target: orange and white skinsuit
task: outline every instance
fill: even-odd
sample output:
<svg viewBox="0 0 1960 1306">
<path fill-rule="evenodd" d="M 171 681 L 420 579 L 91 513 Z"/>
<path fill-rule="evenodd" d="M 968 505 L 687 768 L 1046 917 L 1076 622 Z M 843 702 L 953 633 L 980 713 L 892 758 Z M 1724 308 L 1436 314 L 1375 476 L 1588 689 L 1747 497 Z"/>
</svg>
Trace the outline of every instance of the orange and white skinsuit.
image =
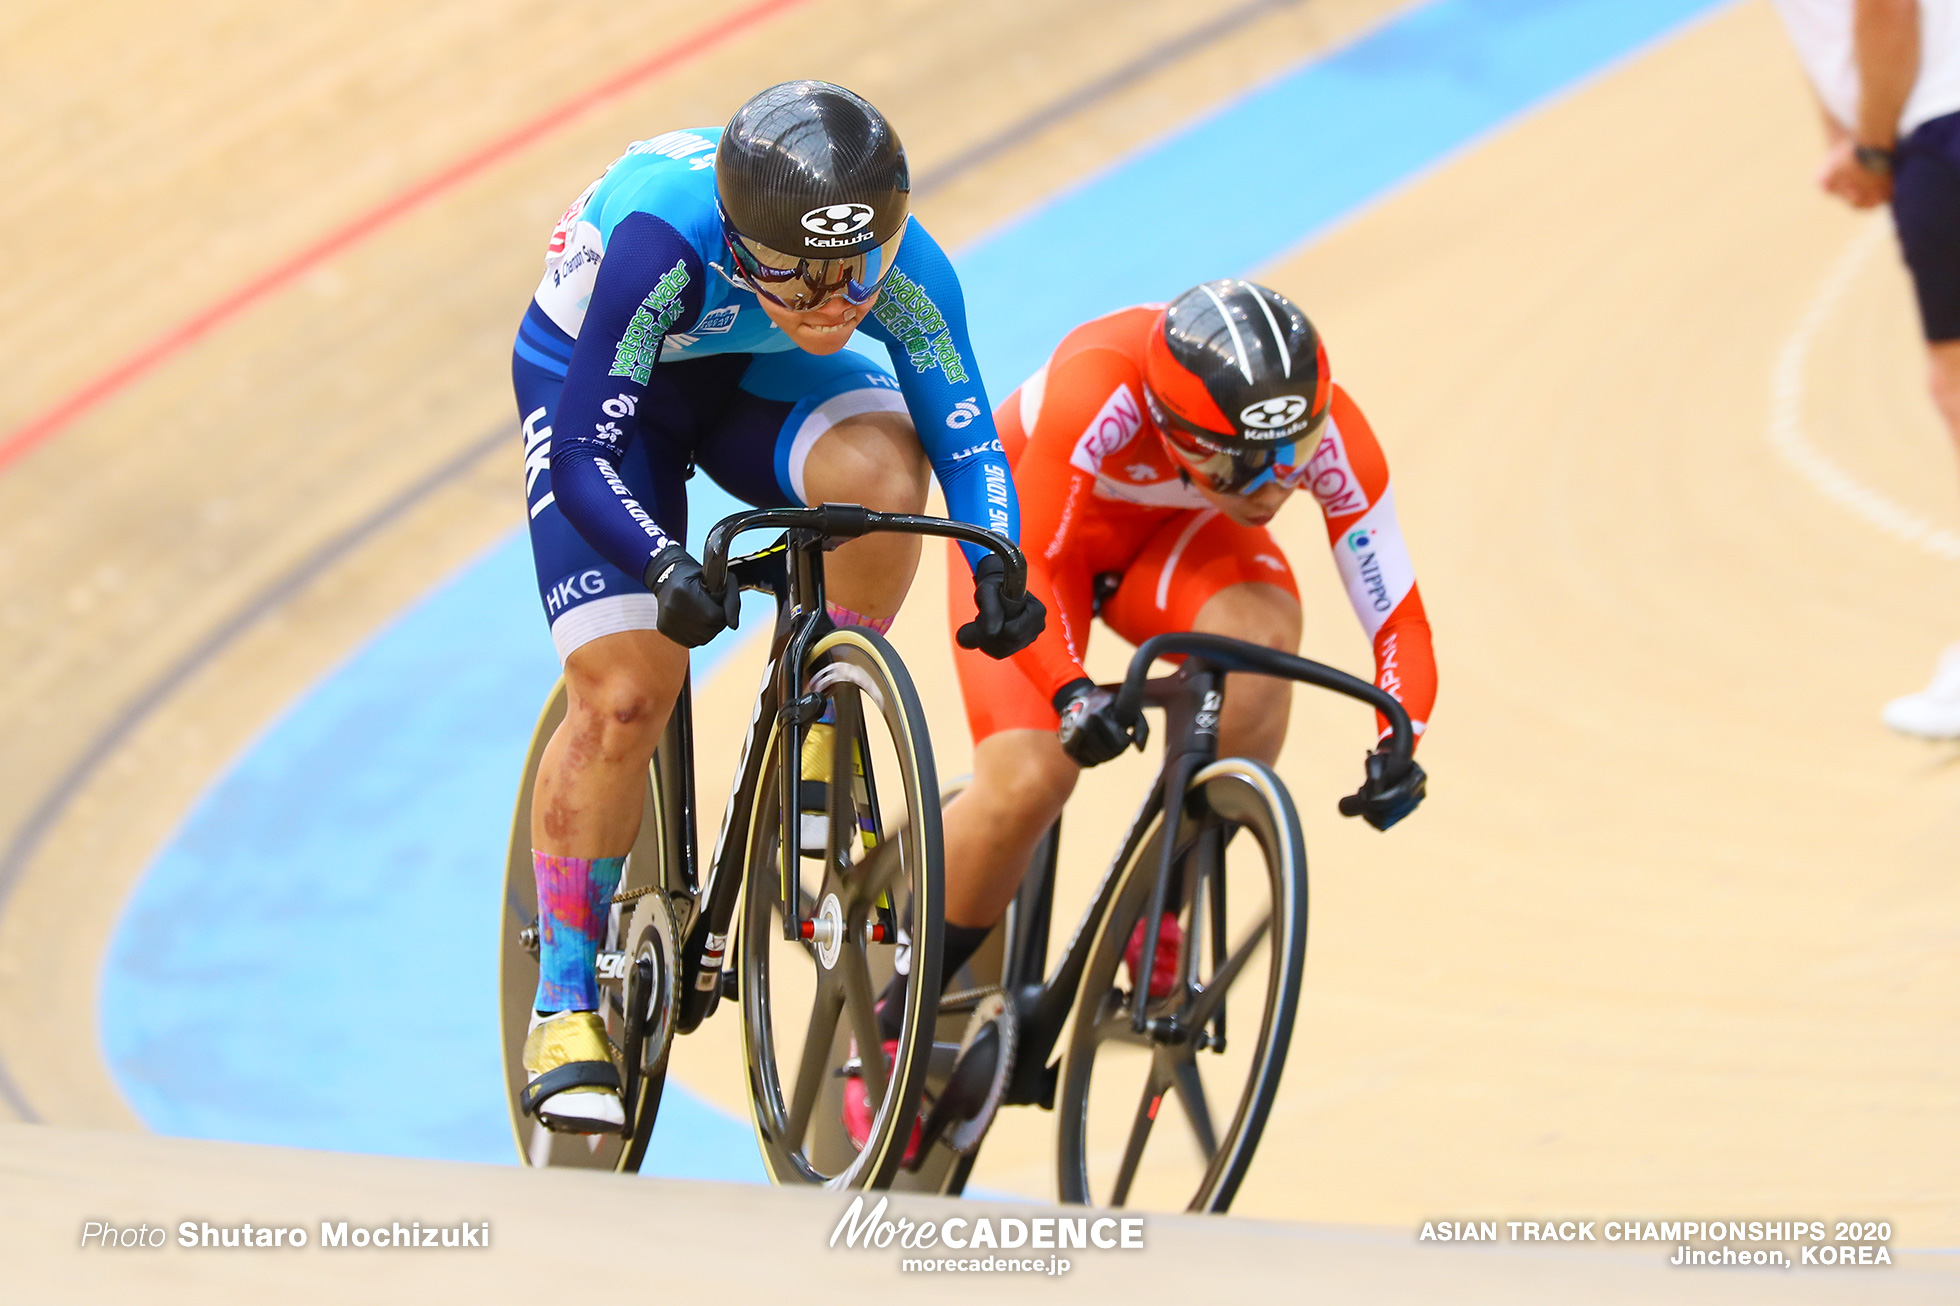
<svg viewBox="0 0 1960 1306">
<path fill-rule="evenodd" d="M 1056 729 L 1052 697 L 1062 686 L 1087 675 L 1082 666 L 1099 576 L 1115 586 L 1098 608 L 1104 623 L 1134 645 L 1158 633 L 1190 630 L 1207 600 L 1241 582 L 1276 586 L 1297 602 L 1297 587 L 1285 556 L 1265 528 L 1236 524 L 1183 479 L 1164 447 L 1143 400 L 1143 346 L 1162 318 L 1163 305 L 1142 305 L 1092 320 L 1067 335 L 1044 366 L 996 408 L 995 422 L 1019 492 L 1030 586 L 1051 615 L 1036 643 L 1004 662 L 956 646 L 956 662 L 975 743 L 1005 729 Z M 1403 703 L 1421 734 L 1435 698 L 1436 678 L 1430 632 L 1398 521 L 1386 461 L 1371 429 L 1348 394 L 1336 383 L 1324 436 L 1303 463 L 1278 467 L 1280 481 L 1314 498 L 1324 514 L 1331 549 L 1357 617 L 1373 644 L 1376 684 Z M 957 584 L 948 591 L 953 628 L 974 617 L 972 593 Z"/>
</svg>

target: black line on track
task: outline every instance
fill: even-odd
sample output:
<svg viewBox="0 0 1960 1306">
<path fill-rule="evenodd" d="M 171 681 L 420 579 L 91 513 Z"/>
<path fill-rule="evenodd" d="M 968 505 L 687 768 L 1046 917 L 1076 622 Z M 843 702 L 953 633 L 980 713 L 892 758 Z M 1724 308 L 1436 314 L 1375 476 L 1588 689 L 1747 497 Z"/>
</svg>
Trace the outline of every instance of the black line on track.
<svg viewBox="0 0 1960 1306">
<path fill-rule="evenodd" d="M 25 869 L 72 800 L 114 752 L 180 688 L 254 625 L 298 596 L 321 575 L 437 491 L 469 471 L 485 457 L 515 440 L 515 427 L 500 427 L 495 433 L 478 440 L 407 487 L 263 588 L 183 655 L 109 722 L 41 800 L 16 832 L 0 859 L 0 915 Z M 20 1091 L 0 1057 L 0 1097 L 25 1123 L 40 1123 L 40 1117 Z"/>
<path fill-rule="evenodd" d="M 19 826 L 0 858 L 0 916 L 4 912 L 19 879 L 73 799 L 115 751 L 181 687 L 259 621 L 287 603 L 338 562 L 512 438 L 512 428 L 499 428 L 407 487 L 249 599 L 130 702 L 93 739 Z M 923 173 L 914 183 L 914 199 L 939 190 L 1050 128 L 1241 29 L 1269 13 L 1300 5 L 1305 0 L 1252 0 L 1168 40 Z M 4 1054 L 0 1054 L 0 1100 L 24 1123 L 42 1122 L 8 1072 Z"/>
<path fill-rule="evenodd" d="M 1038 134 L 1274 12 L 1298 6 L 1304 0 L 1252 0 L 1157 45 L 1100 78 L 1055 101 L 927 171 L 913 181 L 912 199 L 917 200 L 945 187 L 963 175 L 1027 142 Z"/>
</svg>

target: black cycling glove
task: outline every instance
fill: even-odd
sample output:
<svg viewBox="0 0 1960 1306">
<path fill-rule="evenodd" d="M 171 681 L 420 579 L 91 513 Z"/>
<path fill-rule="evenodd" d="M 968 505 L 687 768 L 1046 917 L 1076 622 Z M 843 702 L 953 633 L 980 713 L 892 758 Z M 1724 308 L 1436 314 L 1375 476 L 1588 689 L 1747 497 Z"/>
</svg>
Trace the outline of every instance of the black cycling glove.
<svg viewBox="0 0 1960 1306">
<path fill-rule="evenodd" d="M 1133 744 L 1140 752 L 1149 738 L 1148 723 L 1139 711 L 1127 721 L 1116 711 L 1115 696 L 1083 677 L 1071 682 L 1056 693 L 1052 701 L 1061 719 L 1057 734 L 1067 755 L 1080 766 L 1089 767 L 1114 759 Z"/>
<path fill-rule="evenodd" d="M 1017 602 L 1008 601 L 1001 593 L 1005 567 L 1001 557 L 989 553 L 974 568 L 976 617 L 959 628 L 955 638 L 961 647 L 978 650 L 995 659 L 1004 659 L 1032 644 L 1045 626 L 1045 607 L 1033 593 L 1027 593 Z"/>
<path fill-rule="evenodd" d="M 1412 760 L 1407 771 L 1392 783 L 1386 778 L 1389 756 L 1385 745 L 1366 757 L 1366 778 L 1359 791 L 1339 801 L 1339 810 L 1343 816 L 1360 816 L 1378 830 L 1385 830 L 1413 812 L 1426 796 L 1426 776 L 1422 768 Z"/>
<path fill-rule="evenodd" d="M 644 572 L 644 584 L 657 596 L 657 629 L 676 643 L 689 648 L 706 644 L 724 629 L 737 627 L 739 618 L 739 588 L 726 582 L 719 597 L 710 592 L 703 583 L 701 566 L 679 544 L 669 543 L 651 558 Z"/>
</svg>

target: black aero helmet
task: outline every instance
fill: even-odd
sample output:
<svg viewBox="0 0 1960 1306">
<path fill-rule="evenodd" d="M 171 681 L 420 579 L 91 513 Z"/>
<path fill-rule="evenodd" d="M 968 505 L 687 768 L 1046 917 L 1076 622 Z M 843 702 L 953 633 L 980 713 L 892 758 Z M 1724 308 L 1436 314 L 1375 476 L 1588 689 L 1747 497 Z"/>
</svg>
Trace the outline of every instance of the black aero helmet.
<svg viewBox="0 0 1960 1306">
<path fill-rule="evenodd" d="M 841 294 L 854 304 L 867 301 L 891 266 L 909 216 L 909 169 L 901 142 L 885 117 L 859 95 L 830 83 L 804 80 L 778 84 L 753 97 L 736 112 L 721 135 L 715 162 L 719 201 L 727 240 L 738 278 L 757 293 L 793 310 L 810 310 Z"/>
<path fill-rule="evenodd" d="M 1226 279 L 1201 284 L 1175 298 L 1146 344 L 1144 375 L 1146 401 L 1172 455 L 1189 474 L 1222 493 L 1246 490 L 1290 448 L 1299 447 L 1291 461 L 1304 463 L 1324 431 L 1331 395 L 1331 381 L 1324 347 L 1315 328 L 1297 306 L 1275 290 L 1242 280 Z"/>
</svg>

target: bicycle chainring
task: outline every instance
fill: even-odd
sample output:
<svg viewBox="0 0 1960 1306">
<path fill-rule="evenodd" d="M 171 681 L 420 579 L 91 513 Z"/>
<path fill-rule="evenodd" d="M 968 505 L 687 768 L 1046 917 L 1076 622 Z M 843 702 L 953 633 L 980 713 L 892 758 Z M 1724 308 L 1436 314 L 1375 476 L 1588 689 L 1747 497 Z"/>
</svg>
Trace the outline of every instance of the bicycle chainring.
<svg viewBox="0 0 1960 1306">
<path fill-rule="evenodd" d="M 679 952 L 673 908 L 666 893 L 650 893 L 636 899 L 626 937 L 630 942 L 629 975 L 646 962 L 650 981 L 645 993 L 633 995 L 642 1003 L 643 1030 L 639 1051 L 642 1071 L 652 1071 L 670 1041 L 677 1013 L 679 984 Z M 629 983 L 626 990 L 630 995 L 640 985 Z"/>
<path fill-rule="evenodd" d="M 991 1030 L 997 1050 L 991 1074 L 986 1082 L 976 1111 L 948 1126 L 944 1136 L 945 1145 L 960 1155 L 968 1155 L 978 1147 L 1003 1101 L 1012 1078 L 1018 1041 L 1018 1020 L 1014 1005 L 1003 990 L 993 989 L 985 992 L 974 1008 L 962 1038 L 952 1080 L 962 1080 L 961 1069 L 968 1066 L 968 1054 Z"/>
</svg>

